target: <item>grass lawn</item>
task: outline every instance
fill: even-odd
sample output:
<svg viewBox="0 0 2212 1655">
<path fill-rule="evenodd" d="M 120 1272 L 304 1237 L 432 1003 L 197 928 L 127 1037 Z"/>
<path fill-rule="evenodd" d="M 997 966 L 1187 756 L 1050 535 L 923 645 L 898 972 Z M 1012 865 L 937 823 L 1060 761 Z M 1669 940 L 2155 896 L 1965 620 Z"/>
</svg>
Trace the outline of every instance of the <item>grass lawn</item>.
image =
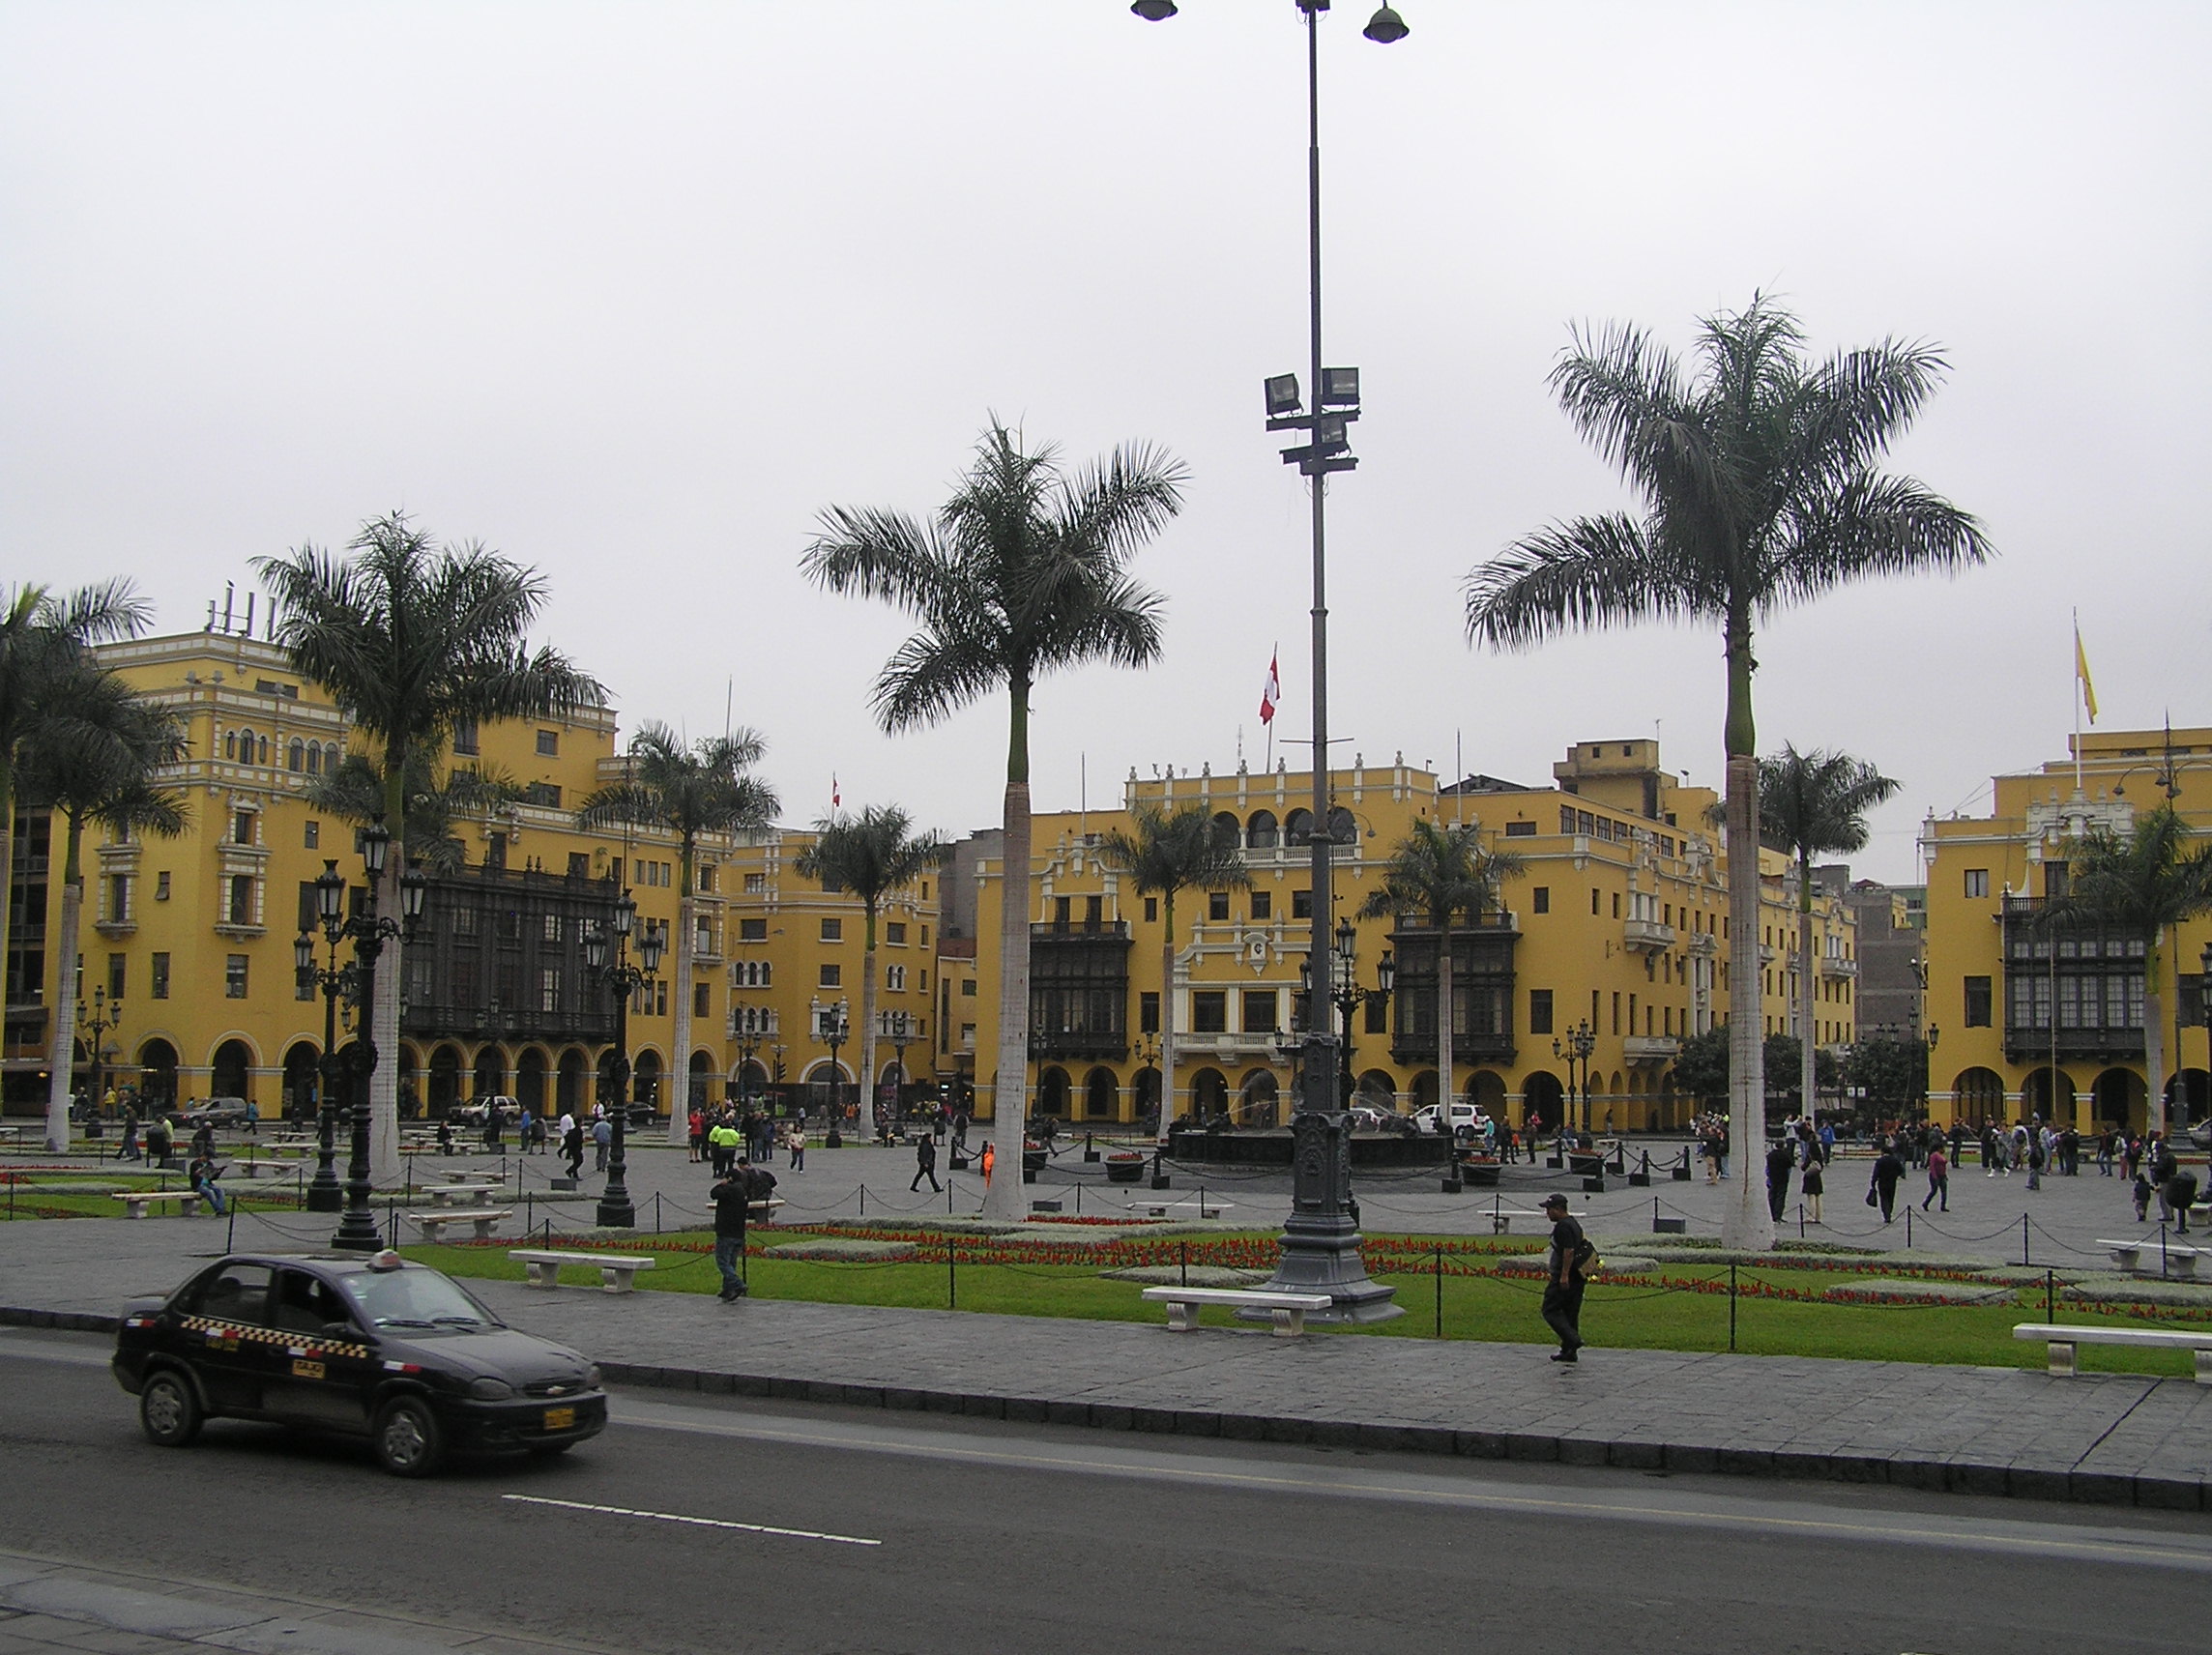
<svg viewBox="0 0 2212 1655">
<path fill-rule="evenodd" d="M 1813 1294 L 1837 1282 L 1864 1280 L 1867 1270 L 1745 1267 L 1739 1271 L 1735 1350 L 1750 1353 L 2038 1369 L 2045 1348 L 2011 1338 L 2017 1321 L 2045 1319 L 2040 1289 L 1984 1305 L 1862 1305 L 1764 1296 L 1762 1290 Z M 945 1309 L 956 1276 L 957 1309 L 975 1312 L 1147 1322 L 1160 1320 L 1159 1307 L 1143 1303 L 1137 1283 L 1100 1279 L 1097 1264 L 969 1262 L 859 1263 L 772 1260 L 753 1255 L 746 1271 L 753 1295 L 770 1299 Z M 1722 1351 L 1731 1348 L 1727 1267 L 1669 1266 L 1653 1281 L 1589 1288 L 1582 1324 L 1596 1347 Z M 1444 1338 L 1531 1343 L 1550 1340 L 1538 1312 L 1542 1284 L 1532 1278 L 1447 1272 L 1441 1281 L 1441 1327 Z M 653 1238 L 640 1249 L 656 1252 L 660 1264 L 635 1278 L 643 1291 L 711 1292 L 719 1289 L 707 1234 L 692 1233 Z M 1438 1282 L 1426 1265 L 1394 1275 L 1380 1258 L 1370 1267 L 1395 1287 L 1406 1316 L 1351 1333 L 1371 1337 L 1432 1338 L 1438 1329 Z M 500 1243 L 407 1246 L 404 1253 L 456 1276 L 520 1281 L 525 1273 Z M 2080 1349 L 2086 1370 L 2184 1376 L 2192 1372 L 2190 1352 Z M 2173 1325 L 2059 1304 L 2057 1320 L 2124 1326 Z M 1191 1262 L 1223 1243 L 1273 1242 L 1273 1233 L 1193 1241 Z M 1490 1251 L 1528 1251 L 1526 1241 L 1475 1247 L 1456 1257 L 1480 1271 Z M 563 1282 L 597 1286 L 597 1272 L 569 1268 Z M 1229 1313 L 1214 1311 L 1206 1320 L 1231 1325 Z"/>
</svg>

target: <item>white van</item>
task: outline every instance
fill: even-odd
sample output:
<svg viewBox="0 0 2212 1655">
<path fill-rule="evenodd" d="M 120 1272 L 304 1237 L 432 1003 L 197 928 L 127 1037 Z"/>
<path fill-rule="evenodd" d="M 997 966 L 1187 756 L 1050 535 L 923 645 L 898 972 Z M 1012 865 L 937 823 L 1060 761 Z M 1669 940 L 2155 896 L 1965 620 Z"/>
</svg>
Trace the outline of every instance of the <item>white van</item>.
<svg viewBox="0 0 2212 1655">
<path fill-rule="evenodd" d="M 1449 1105 L 1449 1121 L 1451 1134 L 1455 1136 L 1470 1132 L 1478 1134 L 1486 1132 L 1489 1127 L 1488 1118 L 1473 1104 L 1463 1102 L 1454 1102 Z M 1415 1112 L 1412 1118 L 1420 1133 L 1430 1135 L 1438 1135 L 1444 1106 L 1429 1105 Z"/>
</svg>

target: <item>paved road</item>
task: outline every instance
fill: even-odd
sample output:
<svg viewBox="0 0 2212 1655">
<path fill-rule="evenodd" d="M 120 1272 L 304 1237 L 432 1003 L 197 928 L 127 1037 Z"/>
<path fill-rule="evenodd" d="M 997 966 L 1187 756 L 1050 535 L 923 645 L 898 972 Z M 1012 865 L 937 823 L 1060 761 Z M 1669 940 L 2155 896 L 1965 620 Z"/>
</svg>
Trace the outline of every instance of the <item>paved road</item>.
<svg viewBox="0 0 2212 1655">
<path fill-rule="evenodd" d="M 1466 1466 L 1400 1456 L 1243 1443 L 1135 1443 L 1054 1428 L 934 1419 L 890 1423 L 880 1413 L 624 1392 L 608 1434 L 554 1466 L 476 1466 L 421 1486 L 381 1477 L 357 1451 L 243 1426 L 215 1427 L 199 1448 L 166 1454 L 142 1443 L 95 1337 L 13 1331 L 0 1338 L 0 1455 L 9 1468 L 0 1548 L 401 1614 L 425 1623 L 424 1641 L 460 1642 L 468 1630 L 638 1651 L 1138 1650 L 1502 1650 L 1918 1651 L 1936 1655 L 2195 1649 L 2212 1600 L 2212 1517 L 2035 1506 L 1877 1489 L 1755 1486 L 1551 1466 Z"/>
</svg>

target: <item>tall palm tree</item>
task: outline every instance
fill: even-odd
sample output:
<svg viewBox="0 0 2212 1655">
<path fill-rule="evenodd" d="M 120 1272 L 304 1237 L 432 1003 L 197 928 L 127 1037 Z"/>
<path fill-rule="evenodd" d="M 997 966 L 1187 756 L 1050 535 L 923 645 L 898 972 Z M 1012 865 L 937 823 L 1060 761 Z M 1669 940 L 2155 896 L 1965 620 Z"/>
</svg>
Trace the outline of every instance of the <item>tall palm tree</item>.
<svg viewBox="0 0 2212 1655">
<path fill-rule="evenodd" d="M 497 807 L 525 799 L 528 791 L 501 770 L 477 764 L 451 769 L 442 782 L 435 778 L 432 762 L 419 751 L 409 761 L 404 796 L 403 836 L 413 858 L 433 874 L 449 873 L 466 865 L 466 843 L 454 829 L 459 819 L 484 817 Z M 360 752 L 353 752 L 306 787 L 301 797 L 312 807 L 364 827 L 383 816 L 387 805 L 385 779 L 379 767 Z"/>
<path fill-rule="evenodd" d="M 585 798 L 578 820 L 590 828 L 625 822 L 673 832 L 679 840 L 679 912 L 674 969 L 677 987 L 672 1041 L 675 1087 L 670 1095 L 669 1138 L 672 1145 L 687 1143 L 693 1009 L 691 986 L 696 930 L 694 907 L 698 844 L 703 835 L 756 830 L 770 826 L 780 803 L 771 785 L 747 772 L 765 754 L 765 740 L 748 728 L 687 744 L 676 730 L 649 721 L 632 737 L 626 777 Z"/>
<path fill-rule="evenodd" d="M 152 609 L 129 582 L 117 579 L 56 595 L 38 584 L 18 585 L 0 605 L 0 875 L 12 870 L 15 767 L 43 698 L 78 669 L 82 653 L 92 645 L 134 635 L 151 620 Z M 0 958 L 5 958 L 8 933 L 8 904 L 0 904 Z"/>
<path fill-rule="evenodd" d="M 1498 905 L 1502 883 L 1522 873 L 1524 863 L 1517 855 L 1484 849 L 1478 826 L 1463 823 L 1445 825 L 1422 819 L 1414 821 L 1382 871 L 1381 884 L 1369 892 L 1358 911 L 1362 917 L 1412 918 L 1433 927 L 1438 935 L 1438 1060 L 1441 1100 L 1449 1125 L 1449 1107 L 1456 1097 L 1453 1040 L 1454 984 L 1453 929 L 1462 919 L 1478 920 L 1485 911 Z"/>
<path fill-rule="evenodd" d="M 861 900 L 865 916 L 860 1031 L 860 1065 L 863 1095 L 872 1095 L 875 1080 L 875 1055 L 877 1038 L 878 918 L 885 897 L 911 886 L 946 859 L 950 846 L 936 832 L 914 833 L 911 816 L 899 806 L 865 806 L 858 816 L 830 816 L 816 823 L 814 842 L 799 854 L 794 865 L 800 877 L 820 880 L 829 890 L 848 892 Z"/>
<path fill-rule="evenodd" d="M 1796 862 L 1800 965 L 1798 988 L 1801 1108 L 1809 1114 L 1816 1110 L 1816 1004 L 1818 966 L 1814 951 L 1812 859 L 1817 856 L 1846 856 L 1861 850 L 1868 840 L 1865 811 L 1897 794 L 1900 784 L 1849 754 L 1818 750 L 1802 753 L 1786 741 L 1783 751 L 1759 762 L 1759 798 L 1761 841 L 1768 848 L 1790 854 Z"/>
<path fill-rule="evenodd" d="M 2166 959 L 2170 955 L 2178 998 L 2179 927 L 2212 912 L 2212 844 L 2187 849 L 2191 831 L 2169 801 L 2138 817 L 2125 834 L 2100 827 L 2081 838 L 2071 859 L 2066 894 L 2046 903 L 2041 915 L 2048 928 L 2093 924 L 2147 943 L 2143 1002 L 2147 1093 L 2146 1112 L 2148 1130 L 2165 1132 L 2167 1066 L 2161 986 Z"/>
<path fill-rule="evenodd" d="M 80 655 L 73 673 L 45 684 L 18 760 L 24 796 L 59 815 L 65 827 L 65 847 L 55 950 L 57 988 L 50 1049 L 46 1144 L 55 1153 L 68 1151 L 78 992 L 76 964 L 81 929 L 83 887 L 81 848 L 84 827 L 95 823 L 124 834 L 143 830 L 173 838 L 186 826 L 182 796 L 157 785 L 157 771 L 182 759 L 186 749 L 183 728 L 167 711 L 140 697 L 122 680 Z"/>
<path fill-rule="evenodd" d="M 1110 830 L 1104 837 L 1105 857 L 1127 872 L 1138 894 L 1158 894 L 1162 900 L 1161 973 L 1159 1002 L 1160 1083 L 1156 1141 L 1164 1148 L 1169 1143 L 1176 1111 L 1175 959 L 1177 949 L 1176 898 L 1182 888 L 1245 888 L 1251 884 L 1250 870 L 1234 839 L 1218 834 L 1206 805 L 1194 802 L 1170 810 L 1155 800 L 1139 800 L 1131 809 L 1133 831 Z"/>
<path fill-rule="evenodd" d="M 323 687 L 358 732 L 373 741 L 384 789 L 384 818 L 400 832 L 402 855 L 390 857 L 379 902 L 385 914 L 398 913 L 400 877 L 415 847 L 407 838 L 407 780 L 419 754 L 442 754 L 457 723 L 566 715 L 604 704 L 601 686 L 552 648 L 530 649 L 526 633 L 545 599 L 544 582 L 537 573 L 475 543 L 439 547 L 401 512 L 364 522 L 343 560 L 308 544 L 253 566 L 281 610 L 275 636 L 295 669 Z M 398 994 L 378 995 L 369 1039 L 384 1056 L 371 1077 L 372 1170 L 381 1178 L 397 1171 Z M 388 944 L 384 982 L 402 982 L 403 941 Z"/>
<path fill-rule="evenodd" d="M 1101 659 L 1128 667 L 1147 666 L 1159 653 L 1161 597 L 1127 574 L 1128 561 L 1181 507 L 1185 469 L 1164 451 L 1127 445 L 1069 477 L 1050 446 L 1025 452 L 1020 438 L 994 420 L 967 475 L 928 528 L 902 511 L 832 508 L 800 561 L 803 572 L 829 590 L 879 597 L 906 609 L 921 623 L 878 676 L 871 698 L 881 726 L 890 734 L 932 724 L 1004 687 L 1008 693 L 1009 738 L 1003 811 L 1004 870 L 993 1137 L 1002 1165 L 1019 1167 L 1027 1103 L 1031 850 L 1029 699 L 1035 681 L 1049 673 Z M 1021 1182 L 1008 1176 L 994 1187 L 989 1204 L 999 1215 L 1021 1215 Z"/>
<path fill-rule="evenodd" d="M 1811 363 L 1796 318 L 1767 297 L 1756 294 L 1747 308 L 1701 321 L 1696 379 L 1644 331 L 1615 324 L 1597 334 L 1580 330 L 1549 380 L 1567 416 L 1643 498 L 1644 516 L 1615 512 L 1571 519 L 1523 538 L 1469 576 L 1465 611 L 1470 638 L 1498 647 L 1527 647 L 1559 631 L 1653 620 L 1717 624 L 1728 667 L 1725 796 L 1730 923 L 1731 1132 L 1738 1166 L 1754 1167 L 1764 1131 L 1759 1000 L 1758 769 L 1752 697 L 1754 627 L 1774 611 L 1857 580 L 1978 565 L 1994 554 L 1976 520 L 1911 479 L 1877 472 L 1876 462 L 1937 388 L 1946 363 L 1934 346 L 1889 341 Z M 1774 1227 L 1753 1177 L 1742 1177 L 1723 1230 L 1732 1246 L 1765 1246 Z"/>
</svg>

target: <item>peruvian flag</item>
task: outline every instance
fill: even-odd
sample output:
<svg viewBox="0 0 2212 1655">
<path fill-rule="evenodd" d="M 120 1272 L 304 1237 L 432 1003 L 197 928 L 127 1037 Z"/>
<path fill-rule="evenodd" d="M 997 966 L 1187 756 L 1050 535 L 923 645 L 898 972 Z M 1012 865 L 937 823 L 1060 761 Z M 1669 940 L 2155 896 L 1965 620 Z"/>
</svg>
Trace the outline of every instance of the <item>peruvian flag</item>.
<svg viewBox="0 0 2212 1655">
<path fill-rule="evenodd" d="M 841 794 L 837 777 L 833 771 L 832 780 L 832 804 L 833 810 L 841 805 Z"/>
<path fill-rule="evenodd" d="M 1281 691 L 1278 672 L 1279 655 L 1278 652 L 1271 656 L 1260 702 L 1259 716 L 1264 725 L 1270 725 L 1279 704 Z"/>
</svg>

